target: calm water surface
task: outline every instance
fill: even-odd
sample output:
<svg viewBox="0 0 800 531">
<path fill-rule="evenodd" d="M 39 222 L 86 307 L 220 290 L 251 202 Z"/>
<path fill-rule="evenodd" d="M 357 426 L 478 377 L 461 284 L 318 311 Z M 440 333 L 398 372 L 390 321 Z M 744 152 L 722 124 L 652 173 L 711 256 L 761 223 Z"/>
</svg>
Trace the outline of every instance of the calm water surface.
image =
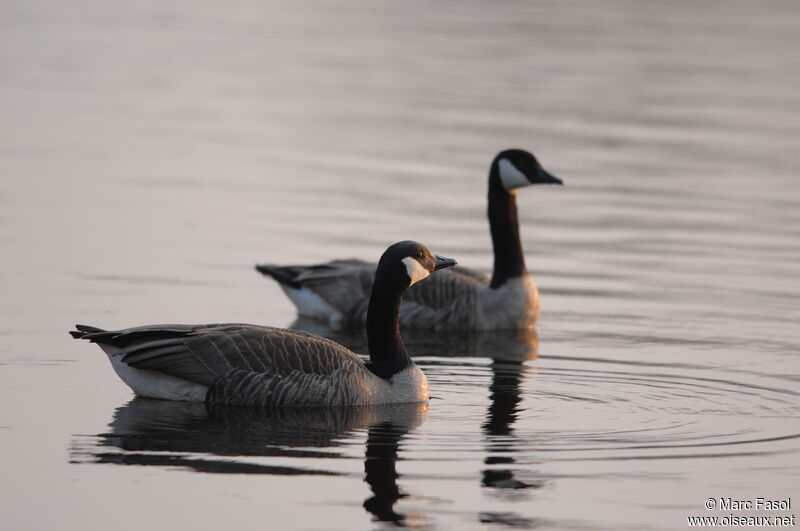
<svg viewBox="0 0 800 531">
<path fill-rule="evenodd" d="M 800 281 L 800 189 L 797 184 L 800 137 L 800 6 L 791 0 L 641 2 L 632 0 L 513 2 L 249 2 L 31 2 L 12 0 L 0 4 L 0 370 L 0 509 L 4 529 L 372 529 L 396 524 L 421 528 L 684 529 L 689 515 L 727 515 L 704 509 L 708 497 L 800 499 Z M 350 257 L 374 260 L 390 242 L 414 238 L 466 265 L 488 269 L 492 260 L 485 213 L 486 169 L 497 150 L 513 146 L 531 149 L 566 185 L 519 192 L 525 250 L 542 292 L 542 315 L 536 332 L 406 337 L 431 382 L 429 406 L 255 412 L 135 399 L 97 348 L 71 340 L 65 332 L 77 322 L 112 328 L 160 322 L 249 322 L 312 329 L 363 351 L 363 339 L 300 320 L 277 286 L 251 270 L 255 262 L 291 263 Z"/>
</svg>

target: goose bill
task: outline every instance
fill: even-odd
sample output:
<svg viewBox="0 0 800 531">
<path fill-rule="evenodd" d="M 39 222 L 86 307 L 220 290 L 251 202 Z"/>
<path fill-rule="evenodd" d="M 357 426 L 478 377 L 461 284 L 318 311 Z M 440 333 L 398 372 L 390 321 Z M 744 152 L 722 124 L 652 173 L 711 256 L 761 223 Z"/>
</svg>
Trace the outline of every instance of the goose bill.
<svg viewBox="0 0 800 531">
<path fill-rule="evenodd" d="M 537 181 L 538 183 L 563 185 L 564 184 L 562 180 L 546 171 L 545 169 L 540 167 L 539 170 L 539 175 Z"/>
<path fill-rule="evenodd" d="M 434 271 L 448 267 L 455 266 L 457 263 L 455 259 L 443 257 L 435 254 L 436 261 Z"/>
</svg>

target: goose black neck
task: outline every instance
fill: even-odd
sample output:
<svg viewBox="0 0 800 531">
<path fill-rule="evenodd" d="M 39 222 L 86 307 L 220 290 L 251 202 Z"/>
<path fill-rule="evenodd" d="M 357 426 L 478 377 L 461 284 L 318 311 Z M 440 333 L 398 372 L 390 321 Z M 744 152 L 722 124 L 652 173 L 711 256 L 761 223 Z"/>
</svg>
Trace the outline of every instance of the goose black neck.
<svg viewBox="0 0 800 531">
<path fill-rule="evenodd" d="M 488 204 L 488 215 L 494 253 L 494 268 L 491 283 L 491 288 L 497 288 L 510 279 L 521 277 L 527 274 L 519 232 L 518 216 L 515 196 L 504 188 L 500 179 L 498 166 L 495 162 L 491 168 L 489 181 Z"/>
<path fill-rule="evenodd" d="M 371 293 L 367 315 L 367 332 L 370 361 L 367 365 L 370 371 L 382 378 L 390 378 L 395 374 L 412 365 L 412 361 L 406 350 L 400 334 L 399 323 L 400 306 L 407 281 L 402 280 L 399 275 L 390 275 L 379 266 Z"/>
</svg>

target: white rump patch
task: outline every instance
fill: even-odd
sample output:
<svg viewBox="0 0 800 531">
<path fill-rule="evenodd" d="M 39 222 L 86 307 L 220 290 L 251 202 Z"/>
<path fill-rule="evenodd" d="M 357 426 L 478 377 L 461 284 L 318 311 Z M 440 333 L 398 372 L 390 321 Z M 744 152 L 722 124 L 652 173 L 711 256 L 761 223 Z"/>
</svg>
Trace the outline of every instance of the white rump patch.
<svg viewBox="0 0 800 531">
<path fill-rule="evenodd" d="M 405 266 L 412 285 L 429 276 L 429 271 L 416 259 L 412 257 L 407 257 L 402 259 Z"/>
<path fill-rule="evenodd" d="M 499 168 L 499 173 L 501 181 L 505 189 L 509 191 L 522 187 L 530 185 L 531 183 L 525 176 L 513 163 L 506 159 L 501 159 L 498 164 Z"/>
</svg>

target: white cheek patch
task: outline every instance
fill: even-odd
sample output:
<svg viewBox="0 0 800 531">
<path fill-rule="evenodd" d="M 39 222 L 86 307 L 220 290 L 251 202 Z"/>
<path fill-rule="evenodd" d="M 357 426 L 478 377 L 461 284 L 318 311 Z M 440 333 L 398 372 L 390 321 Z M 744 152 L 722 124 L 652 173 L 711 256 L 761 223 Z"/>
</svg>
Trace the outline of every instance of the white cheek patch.
<svg viewBox="0 0 800 531">
<path fill-rule="evenodd" d="M 501 181 L 505 189 L 509 191 L 522 187 L 530 185 L 531 183 L 525 176 L 513 163 L 506 159 L 501 159 L 498 164 L 499 168 L 499 173 Z"/>
<path fill-rule="evenodd" d="M 408 275 L 411 280 L 410 286 L 429 276 L 430 272 L 413 257 L 407 257 L 402 259 L 402 261 L 406 268 Z"/>
</svg>

